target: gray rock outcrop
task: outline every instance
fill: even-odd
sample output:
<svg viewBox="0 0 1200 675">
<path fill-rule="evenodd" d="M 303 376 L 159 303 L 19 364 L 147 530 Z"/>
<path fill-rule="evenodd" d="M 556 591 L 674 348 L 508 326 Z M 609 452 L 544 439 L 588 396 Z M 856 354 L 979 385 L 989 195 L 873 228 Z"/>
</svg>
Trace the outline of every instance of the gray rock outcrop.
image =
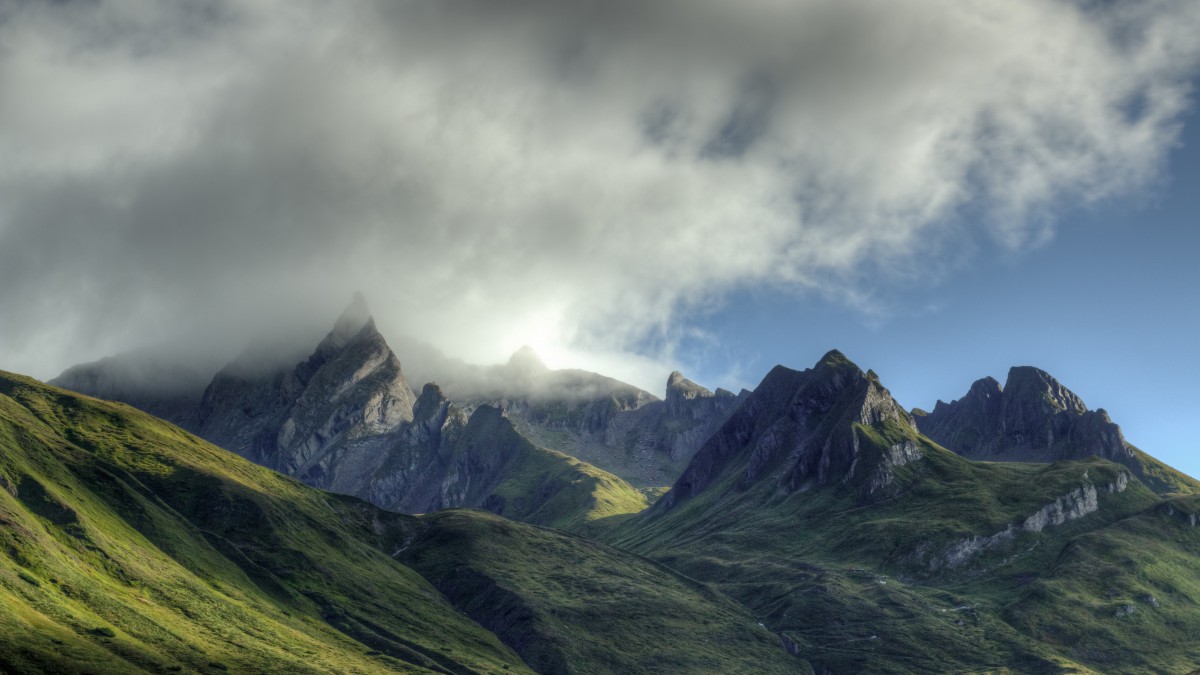
<svg viewBox="0 0 1200 675">
<path fill-rule="evenodd" d="M 991 461 L 1034 461 L 1047 462 L 1098 456 L 1128 464 L 1133 458 L 1133 451 L 1105 410 L 1089 411 L 1081 399 L 1044 371 L 1031 367 L 1013 367 L 1003 388 L 991 377 L 976 381 L 964 397 L 949 404 L 939 401 L 931 413 L 914 416 L 921 431 L 936 442 L 968 458 Z"/>
<path fill-rule="evenodd" d="M 666 511 L 735 474 L 735 487 L 742 490 L 759 481 L 773 480 L 783 492 L 796 492 L 826 486 L 850 486 L 865 500 L 873 499 L 893 485 L 898 468 L 923 459 L 916 444 L 901 442 L 881 448 L 876 440 L 864 438 L 862 428 L 895 425 L 913 438 L 917 437 L 910 417 L 894 400 L 872 371 L 865 373 L 835 349 L 824 356 L 814 368 L 799 372 L 777 365 L 698 452 L 674 486 L 654 507 Z"/>
</svg>

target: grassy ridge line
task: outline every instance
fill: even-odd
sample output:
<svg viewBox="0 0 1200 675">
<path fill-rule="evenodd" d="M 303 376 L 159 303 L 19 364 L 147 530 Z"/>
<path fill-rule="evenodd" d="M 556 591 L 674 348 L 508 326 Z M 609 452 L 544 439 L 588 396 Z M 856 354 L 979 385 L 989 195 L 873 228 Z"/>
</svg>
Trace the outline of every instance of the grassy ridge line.
<svg viewBox="0 0 1200 675">
<path fill-rule="evenodd" d="M 0 603 L 0 663 L 22 672 L 240 671 L 245 672 L 527 672 L 522 661 L 494 637 L 461 615 L 423 579 L 382 552 L 412 534 L 412 519 L 382 512 L 356 500 L 324 494 L 217 449 L 168 424 L 125 406 L 72 395 L 23 377 L 0 373 Z"/>
</svg>

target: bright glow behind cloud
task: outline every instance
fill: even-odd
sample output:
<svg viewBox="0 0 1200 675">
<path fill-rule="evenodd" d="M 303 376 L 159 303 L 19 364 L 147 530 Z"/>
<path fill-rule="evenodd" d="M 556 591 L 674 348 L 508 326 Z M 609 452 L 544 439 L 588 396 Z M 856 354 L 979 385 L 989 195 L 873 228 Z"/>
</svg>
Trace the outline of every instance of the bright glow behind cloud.
<svg viewBox="0 0 1200 675">
<path fill-rule="evenodd" d="M 0 12 L 0 348 L 6 367 L 46 376 L 75 361 L 176 334 L 238 342 L 267 323 L 313 314 L 323 325 L 355 288 L 366 292 L 385 330 L 414 333 L 469 359 L 495 361 L 524 341 L 541 348 L 552 365 L 600 365 L 629 350 L 642 352 L 641 365 L 666 360 L 687 316 L 736 288 L 777 283 L 869 307 L 873 289 L 892 280 L 926 279 L 946 270 L 936 256 L 981 238 L 1015 250 L 1046 240 L 1061 206 L 1127 195 L 1153 181 L 1176 137 L 1200 50 L 1200 5 L 1194 2 L 725 2 L 702 0 L 359 2 L 119 2 L 25 3 Z"/>
</svg>

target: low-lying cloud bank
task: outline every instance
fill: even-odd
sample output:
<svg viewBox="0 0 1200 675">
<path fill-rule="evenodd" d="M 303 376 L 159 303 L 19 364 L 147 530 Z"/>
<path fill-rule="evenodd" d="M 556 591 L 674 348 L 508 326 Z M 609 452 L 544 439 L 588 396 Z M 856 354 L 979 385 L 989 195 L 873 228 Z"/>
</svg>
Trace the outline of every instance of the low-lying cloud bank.
<svg viewBox="0 0 1200 675">
<path fill-rule="evenodd" d="M 1061 207 L 1128 195 L 1155 181 L 1178 135 L 1200 52 L 1200 4 L 1188 0 L 1132 3 L 1013 0 L 1005 3 L 723 0 L 253 2 L 102 0 L 96 2 L 10 3 L 0 10 L 0 345 L 4 366 L 49 377 L 68 364 L 139 344 L 190 336 L 189 345 L 239 344 L 266 325 L 326 324 L 356 288 L 366 292 L 385 332 L 417 334 L 466 359 L 498 362 L 520 343 L 532 343 L 552 365 L 609 366 L 628 351 L 642 352 L 628 369 L 644 373 L 673 360 L 672 343 L 687 333 L 687 316 L 736 289 L 768 284 L 801 289 L 871 310 L 878 285 L 951 273 L 943 255 L 983 245 L 1020 249 L 1045 241 Z"/>
</svg>

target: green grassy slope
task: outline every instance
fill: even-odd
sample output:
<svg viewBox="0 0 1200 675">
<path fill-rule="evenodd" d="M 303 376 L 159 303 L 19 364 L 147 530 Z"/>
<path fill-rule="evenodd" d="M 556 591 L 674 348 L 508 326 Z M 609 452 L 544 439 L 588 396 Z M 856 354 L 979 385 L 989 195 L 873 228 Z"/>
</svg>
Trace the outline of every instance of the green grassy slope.
<svg viewBox="0 0 1200 675">
<path fill-rule="evenodd" d="M 1200 494 L 1200 481 L 1179 471 L 1137 448 L 1130 446 L 1133 453 L 1132 463 L 1142 482 L 1156 492 L 1167 496 Z"/>
<path fill-rule="evenodd" d="M 971 537 L 995 535 L 1075 489 L 1086 479 L 1102 487 L 1116 480 L 1123 468 L 1102 460 L 1051 465 L 986 464 L 970 462 L 928 444 L 926 463 L 907 492 L 887 502 L 863 506 L 852 492 L 827 489 L 781 497 L 772 490 L 760 489 L 709 500 L 701 496 L 662 516 L 637 517 L 610 535 L 615 544 L 646 555 L 686 574 L 711 583 L 750 608 L 765 625 L 791 642 L 800 655 L 835 672 L 971 672 L 998 668 L 1021 672 L 1087 671 L 1075 658 L 1004 621 L 1006 609 L 1074 537 L 1153 506 L 1155 495 L 1136 482 L 1120 494 L 1100 490 L 1098 512 L 1036 533 L 1018 532 L 1011 541 L 986 549 L 951 568 L 937 560 Z"/>
<path fill-rule="evenodd" d="M 1104 528 L 1075 537 L 1059 553 L 1044 575 L 1028 586 L 1005 610 L 1005 619 L 1021 631 L 1095 666 L 1100 672 L 1193 672 L 1200 658 L 1200 550 L 1200 497 L 1180 497 Z"/>
<path fill-rule="evenodd" d="M 523 662 L 494 636 L 465 617 L 419 575 L 390 557 L 415 531 L 413 518 L 383 512 L 357 500 L 326 494 L 252 464 L 132 408 L 74 395 L 23 377 L 0 373 L 0 636 L 0 662 L 4 669 L 25 672 L 381 672 L 527 672 Z"/>
<path fill-rule="evenodd" d="M 787 654 L 777 636 L 757 624 L 744 609 L 712 590 L 649 561 L 602 544 L 549 529 L 520 524 L 480 511 L 453 510 L 422 517 L 425 528 L 400 559 L 420 572 L 479 623 L 497 633 L 540 673 L 791 673 L 807 671 L 807 664 Z"/>
<path fill-rule="evenodd" d="M 1148 669 L 1187 672 L 1197 664 L 1194 637 L 1200 634 L 1200 611 L 1195 610 L 1197 529 L 1186 518 L 1200 506 L 1182 496 L 1168 504 L 1122 466 L 1100 458 L 1052 464 L 985 463 L 966 460 L 920 436 L 902 416 L 869 424 L 854 421 L 860 400 L 839 393 L 824 413 L 814 414 L 812 386 L 794 372 L 786 376 L 801 386 L 796 399 L 766 382 L 697 458 L 704 479 L 681 478 L 686 492 L 616 526 L 604 536 L 614 545 L 649 556 L 687 575 L 712 584 L 747 607 L 816 668 L 838 672 L 1144 672 Z M 858 460 L 843 477 L 834 476 L 823 485 L 791 481 L 790 458 L 838 445 L 854 448 Z M 889 467 L 894 480 L 875 492 L 864 491 L 881 460 L 901 447 L 918 450 L 920 458 Z M 1153 594 L 1160 606 L 1136 598 Z M 1162 513 L 1168 505 L 1175 511 L 1172 522 Z M 1117 616 L 1127 604 L 1136 612 Z"/>
</svg>

